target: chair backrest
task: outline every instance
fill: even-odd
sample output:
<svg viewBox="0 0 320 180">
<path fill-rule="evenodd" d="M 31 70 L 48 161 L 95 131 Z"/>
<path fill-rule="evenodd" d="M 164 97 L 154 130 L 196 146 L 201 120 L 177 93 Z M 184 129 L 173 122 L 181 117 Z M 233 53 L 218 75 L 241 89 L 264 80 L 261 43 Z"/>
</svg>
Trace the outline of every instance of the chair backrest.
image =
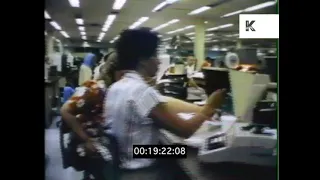
<svg viewBox="0 0 320 180">
<path fill-rule="evenodd" d="M 104 136 L 106 139 L 104 146 L 108 149 L 111 154 L 112 158 L 112 163 L 116 171 L 119 168 L 121 163 L 120 158 L 120 151 L 118 142 L 116 137 L 109 131 L 108 131 L 104 133 Z"/>
</svg>

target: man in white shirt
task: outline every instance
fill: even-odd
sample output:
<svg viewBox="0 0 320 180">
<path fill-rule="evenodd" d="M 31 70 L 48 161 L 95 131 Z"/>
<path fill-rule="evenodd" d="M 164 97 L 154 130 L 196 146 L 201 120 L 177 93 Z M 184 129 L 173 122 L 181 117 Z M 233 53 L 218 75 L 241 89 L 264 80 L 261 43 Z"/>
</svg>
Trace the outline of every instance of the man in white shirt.
<svg viewBox="0 0 320 180">
<path fill-rule="evenodd" d="M 155 159 L 133 159 L 133 145 L 155 145 L 159 143 L 159 129 L 164 128 L 179 136 L 187 138 L 191 136 L 202 124 L 214 114 L 216 108 L 219 108 L 224 98 L 224 91 L 219 91 L 210 96 L 207 103 L 200 112 L 196 113 L 194 117 L 187 121 L 182 119 L 168 107 L 166 100 L 155 88 L 147 84 L 144 77 L 154 77 L 157 73 L 159 62 L 157 55 L 157 48 L 160 41 L 157 34 L 147 29 L 135 29 L 122 32 L 117 44 L 118 65 L 118 70 L 127 70 L 123 78 L 111 86 L 108 91 L 105 101 L 105 123 L 111 123 L 111 130 L 116 137 L 119 143 L 120 152 L 123 156 L 122 165 L 124 169 L 134 170 L 141 169 L 154 165 Z M 150 179 L 157 179 L 149 174 L 152 173 L 149 169 L 144 177 L 140 177 L 141 180 Z M 136 171 L 130 171 L 133 173 Z"/>
<path fill-rule="evenodd" d="M 192 56 L 188 56 L 187 58 L 187 62 L 185 67 L 188 78 L 192 78 L 193 73 L 194 75 L 195 70 L 196 58 Z"/>
</svg>

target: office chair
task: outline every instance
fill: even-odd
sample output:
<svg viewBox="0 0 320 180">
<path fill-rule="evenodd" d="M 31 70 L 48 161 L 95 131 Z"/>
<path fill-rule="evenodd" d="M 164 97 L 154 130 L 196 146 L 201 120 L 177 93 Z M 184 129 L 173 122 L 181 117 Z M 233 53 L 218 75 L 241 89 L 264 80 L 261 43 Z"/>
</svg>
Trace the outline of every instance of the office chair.
<svg viewBox="0 0 320 180">
<path fill-rule="evenodd" d="M 105 142 L 104 146 L 107 148 L 111 155 L 111 158 L 108 160 L 103 159 L 100 157 L 90 160 L 94 162 L 94 166 L 90 165 L 84 170 L 84 180 L 90 179 L 93 179 L 89 176 L 92 175 L 97 176 L 93 178 L 96 180 L 119 180 L 120 178 L 120 163 L 121 165 L 120 156 L 120 152 L 118 143 L 116 137 L 110 132 L 106 132 L 108 133 L 104 133 Z M 99 167 L 101 168 L 96 168 Z"/>
<path fill-rule="evenodd" d="M 121 165 L 120 156 L 120 152 L 117 140 L 115 136 L 110 132 L 103 132 L 103 141 L 101 142 L 106 149 L 110 154 L 109 159 L 105 160 L 100 154 L 100 153 L 95 156 L 90 157 L 90 158 L 86 156 L 82 157 L 77 153 L 77 148 L 80 141 L 74 134 L 71 134 L 70 131 L 65 131 L 65 129 L 62 129 L 63 125 L 60 125 L 60 145 L 62 156 L 63 164 L 63 168 L 73 167 L 77 171 L 83 171 L 83 180 L 120 180 L 120 163 Z M 63 146 L 65 145 L 63 135 L 70 132 L 70 138 L 71 140 L 68 145 L 68 147 Z M 93 178 L 92 176 L 97 176 Z"/>
</svg>

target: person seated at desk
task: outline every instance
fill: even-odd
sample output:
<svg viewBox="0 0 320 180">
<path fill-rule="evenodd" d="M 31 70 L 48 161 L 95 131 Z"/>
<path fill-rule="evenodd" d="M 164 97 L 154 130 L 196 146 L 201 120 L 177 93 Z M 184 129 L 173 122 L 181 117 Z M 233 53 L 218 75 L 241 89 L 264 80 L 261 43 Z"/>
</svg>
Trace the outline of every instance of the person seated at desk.
<svg viewBox="0 0 320 180">
<path fill-rule="evenodd" d="M 201 68 L 206 67 L 211 67 L 212 65 L 212 59 L 210 57 L 206 57 L 204 62 L 201 67 Z"/>
<path fill-rule="evenodd" d="M 92 70 L 92 69 L 95 65 L 96 57 L 94 54 L 90 53 L 88 53 L 85 57 L 83 63 L 80 67 L 79 74 L 79 80 L 78 82 L 80 87 L 85 81 L 91 80 L 93 75 Z"/>
<path fill-rule="evenodd" d="M 123 154 L 122 164 L 123 168 L 129 170 L 124 173 L 124 178 L 133 177 L 135 173 L 139 171 L 141 176 L 140 180 L 152 179 L 156 179 L 155 175 L 160 168 L 150 168 L 156 166 L 155 160 L 149 159 L 134 159 L 132 146 L 135 144 L 144 145 L 155 145 L 159 143 L 159 131 L 162 127 L 179 136 L 186 138 L 190 137 L 199 127 L 215 113 L 215 109 L 220 107 L 225 96 L 225 90 L 218 90 L 210 95 L 205 106 L 196 108 L 194 117 L 187 121 L 184 120 L 178 116 L 176 111 L 172 109 L 167 98 L 162 96 L 155 88 L 147 84 L 143 77 L 151 77 L 155 76 L 160 63 L 157 57 L 157 50 L 160 40 L 157 34 L 147 29 L 140 29 L 126 30 L 121 33 L 116 47 L 116 51 L 118 55 L 118 70 L 127 70 L 122 79 L 112 84 L 108 91 L 104 105 L 106 114 L 105 121 L 111 123 L 111 131 L 114 133 L 118 140 L 121 154 Z M 180 105 L 181 110 L 184 106 Z"/>
<path fill-rule="evenodd" d="M 187 62 L 185 68 L 185 70 L 187 74 L 188 78 L 192 78 L 191 77 L 194 73 L 195 72 L 195 68 L 196 58 L 193 56 L 188 56 L 187 58 Z"/>
<path fill-rule="evenodd" d="M 195 72 L 195 68 L 196 58 L 193 56 L 189 56 L 188 55 L 186 64 L 185 69 L 186 74 L 187 72 L 187 76 L 189 80 L 189 82 L 188 83 L 190 87 L 192 87 L 199 88 L 199 87 L 193 79 L 192 76 Z"/>
</svg>

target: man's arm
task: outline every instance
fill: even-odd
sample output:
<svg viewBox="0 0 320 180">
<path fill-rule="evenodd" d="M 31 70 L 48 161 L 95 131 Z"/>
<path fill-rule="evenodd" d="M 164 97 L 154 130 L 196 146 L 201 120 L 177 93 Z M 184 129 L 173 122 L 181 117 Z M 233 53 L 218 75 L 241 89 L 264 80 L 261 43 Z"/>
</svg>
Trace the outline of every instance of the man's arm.
<svg viewBox="0 0 320 180">
<path fill-rule="evenodd" d="M 203 107 L 190 103 L 180 100 L 175 98 L 169 97 L 164 96 L 165 100 L 166 98 L 167 104 L 166 102 L 167 109 L 168 109 L 173 112 L 172 113 L 176 114 L 181 113 L 200 113 L 202 111 Z"/>
<path fill-rule="evenodd" d="M 204 106 L 202 110 L 195 115 L 194 117 L 187 121 L 186 121 L 178 116 L 177 113 L 170 109 L 170 106 L 168 106 L 168 101 L 161 96 L 154 88 L 150 87 L 144 90 L 141 89 L 136 95 L 134 100 L 135 108 L 138 114 L 142 117 L 149 117 L 154 120 L 155 124 L 156 124 L 162 128 L 164 128 L 179 136 L 187 138 L 191 136 L 202 124 L 206 120 L 210 119 L 214 112 L 213 106 L 209 105 Z M 184 109 L 184 105 L 181 105 L 180 109 Z"/>
<path fill-rule="evenodd" d="M 208 111 L 210 110 L 205 110 L 197 113 L 190 119 L 187 121 L 178 116 L 174 111 L 170 110 L 168 104 L 166 103 L 160 103 L 151 111 L 150 116 L 155 122 L 158 126 L 167 130 L 179 136 L 186 138 L 188 138 L 194 134 L 206 120 L 210 119 L 211 114 L 214 114 L 214 110 Z"/>
</svg>

